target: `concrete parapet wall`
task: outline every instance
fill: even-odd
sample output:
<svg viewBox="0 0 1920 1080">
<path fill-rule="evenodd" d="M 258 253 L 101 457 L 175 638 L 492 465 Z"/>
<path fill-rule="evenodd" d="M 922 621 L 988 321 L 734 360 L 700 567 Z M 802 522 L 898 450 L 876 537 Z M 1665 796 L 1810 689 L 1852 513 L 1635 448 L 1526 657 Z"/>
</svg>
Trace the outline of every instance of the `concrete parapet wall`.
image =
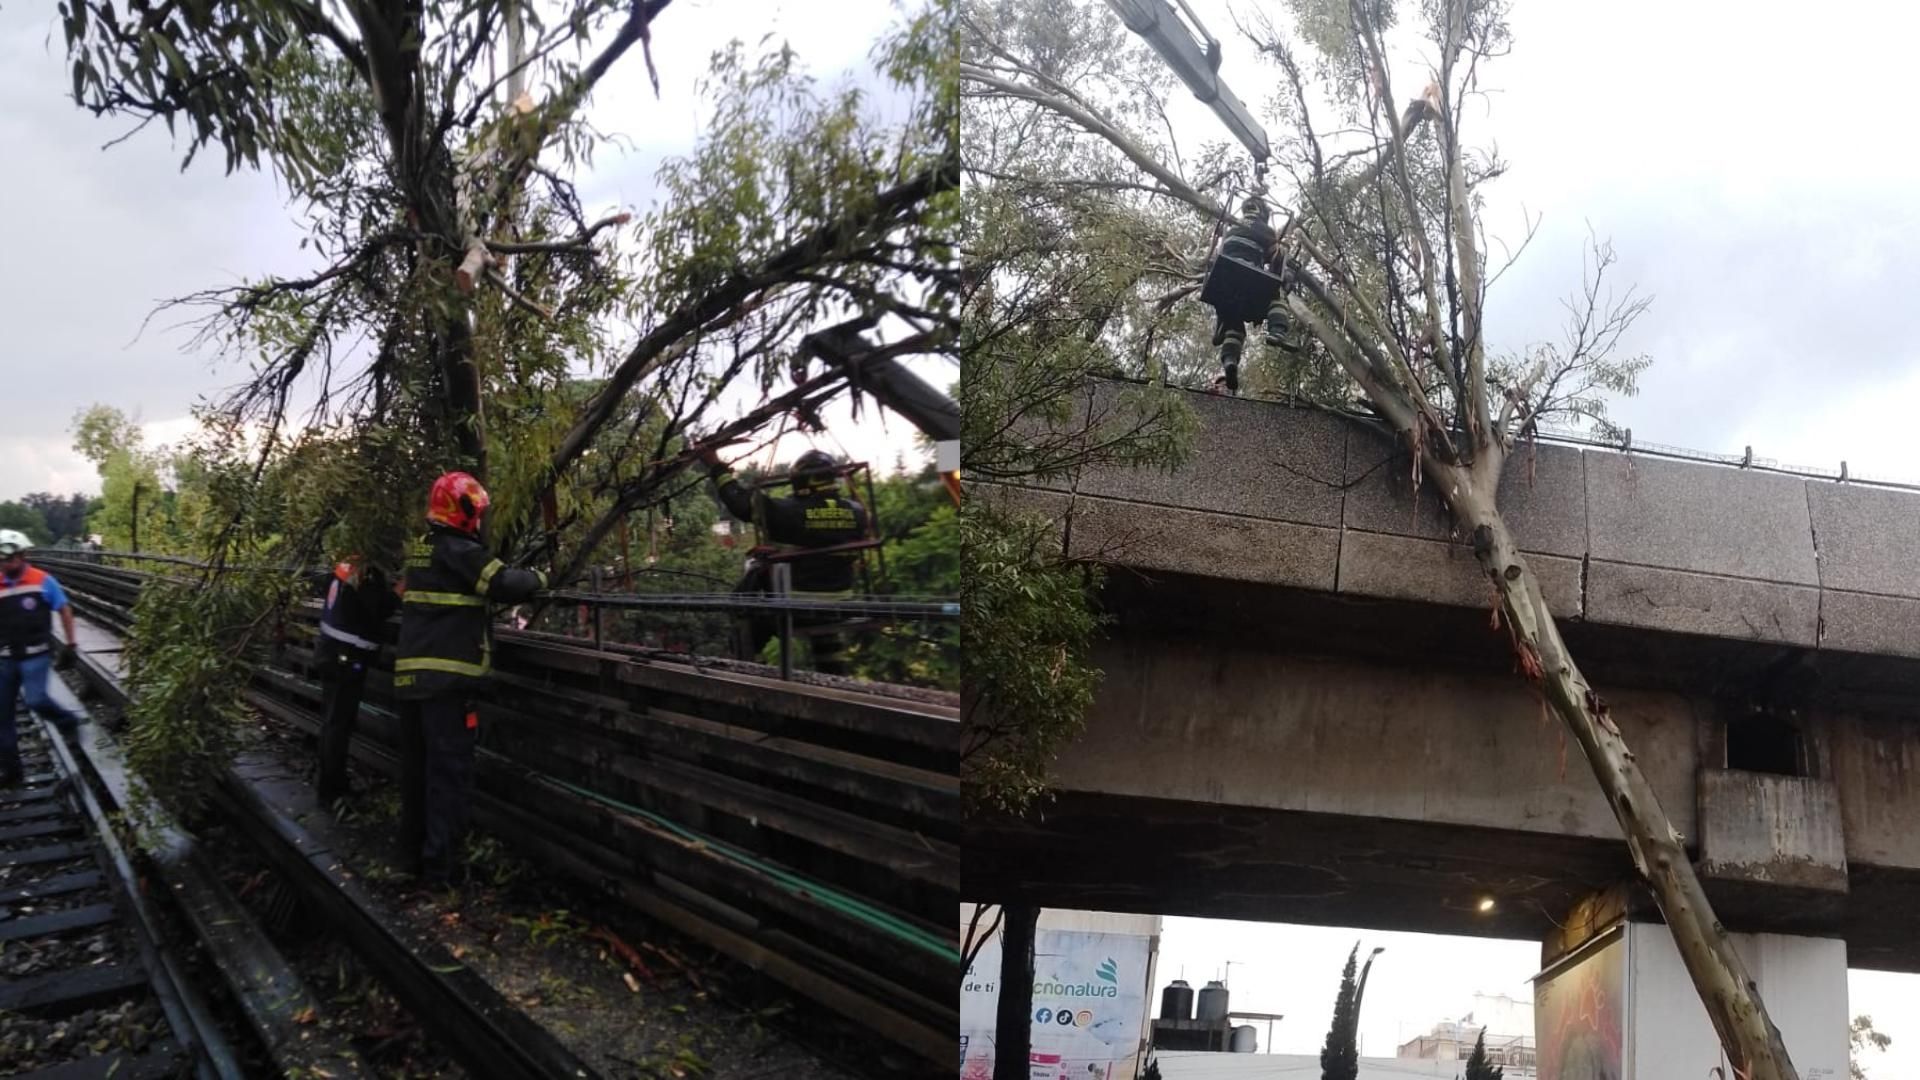
<svg viewBox="0 0 1920 1080">
<path fill-rule="evenodd" d="M 1517 449 L 1507 466 L 1500 499 L 1509 525 L 1542 578 L 1556 615 L 1602 624 L 1874 655 L 1920 657 L 1920 493 L 1861 487 L 1719 466 L 1549 445 Z M 1087 470 L 1028 495 L 1033 509 L 1075 516 L 1073 549 L 1119 565 L 1371 597 L 1485 607 L 1491 595 L 1430 485 L 1415 493 L 1408 458 L 1375 428 L 1329 414 L 1263 402 L 1195 394 L 1188 397 L 1200 420 L 1194 456 L 1176 470 Z"/>
</svg>

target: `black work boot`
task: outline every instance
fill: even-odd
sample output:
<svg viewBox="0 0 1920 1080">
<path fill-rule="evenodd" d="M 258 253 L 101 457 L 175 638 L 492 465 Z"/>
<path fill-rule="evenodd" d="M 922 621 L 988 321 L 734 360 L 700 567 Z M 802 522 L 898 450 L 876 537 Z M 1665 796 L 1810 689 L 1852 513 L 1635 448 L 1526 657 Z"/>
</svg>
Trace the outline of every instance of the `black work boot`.
<svg viewBox="0 0 1920 1080">
<path fill-rule="evenodd" d="M 1237 396 L 1239 388 L 1239 362 L 1242 350 L 1240 341 L 1228 341 L 1221 350 L 1227 393 Z"/>
<path fill-rule="evenodd" d="M 1286 336 L 1290 327 L 1285 313 L 1277 308 L 1269 310 L 1266 320 L 1264 339 L 1267 346 L 1286 348 Z"/>
</svg>

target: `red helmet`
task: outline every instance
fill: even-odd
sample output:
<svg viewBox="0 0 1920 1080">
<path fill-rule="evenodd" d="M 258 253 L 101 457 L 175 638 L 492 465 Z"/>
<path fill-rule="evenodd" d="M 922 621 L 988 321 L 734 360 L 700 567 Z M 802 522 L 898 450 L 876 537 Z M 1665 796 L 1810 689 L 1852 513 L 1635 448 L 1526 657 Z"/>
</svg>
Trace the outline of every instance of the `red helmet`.
<svg viewBox="0 0 1920 1080">
<path fill-rule="evenodd" d="M 464 472 L 450 472 L 441 476 L 434 484 L 431 490 L 427 515 L 429 522 L 444 525 L 468 533 L 476 533 L 490 502 L 487 491 L 474 477 Z"/>
</svg>

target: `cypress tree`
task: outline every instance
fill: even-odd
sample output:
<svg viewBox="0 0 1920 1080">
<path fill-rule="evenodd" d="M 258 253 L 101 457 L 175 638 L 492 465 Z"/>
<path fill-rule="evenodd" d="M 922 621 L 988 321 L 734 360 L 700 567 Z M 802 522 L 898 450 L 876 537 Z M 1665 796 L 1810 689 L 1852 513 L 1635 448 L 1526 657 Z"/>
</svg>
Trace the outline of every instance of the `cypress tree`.
<svg viewBox="0 0 1920 1080">
<path fill-rule="evenodd" d="M 1357 1018 L 1355 1013 L 1357 949 L 1357 943 L 1344 968 L 1331 1026 L 1321 1053 L 1322 1080 L 1357 1080 L 1358 1071 L 1357 1048 Z"/>
<path fill-rule="evenodd" d="M 1484 1028 L 1476 1038 L 1476 1044 L 1466 1065 L 1465 1080 L 1503 1080 L 1504 1067 L 1492 1065 L 1487 1056 L 1484 1043 Z"/>
</svg>

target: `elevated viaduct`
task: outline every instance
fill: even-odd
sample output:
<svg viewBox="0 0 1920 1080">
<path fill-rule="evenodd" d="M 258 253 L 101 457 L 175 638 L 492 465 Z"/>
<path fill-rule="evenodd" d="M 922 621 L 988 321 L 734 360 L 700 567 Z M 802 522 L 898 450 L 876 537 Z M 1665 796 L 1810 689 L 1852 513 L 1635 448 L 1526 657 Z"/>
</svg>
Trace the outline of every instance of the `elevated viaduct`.
<svg viewBox="0 0 1920 1080">
<path fill-rule="evenodd" d="M 975 487 L 976 493 L 1064 520 L 1064 546 L 1112 566 L 1101 599 L 1114 620 L 1097 658 L 1107 675 L 1082 735 L 1057 760 L 1058 798 L 1024 820 L 980 816 L 967 825 L 966 898 L 1114 911 L 1238 918 L 1541 939 L 1549 960 L 1620 916 L 1651 918 L 1617 826 L 1578 750 L 1517 673 L 1506 634 L 1489 626 L 1493 595 L 1429 489 L 1414 494 L 1408 457 L 1365 422 L 1271 403 L 1193 395 L 1200 423 L 1194 457 L 1174 472 L 1086 470 L 1047 487 Z M 1726 925 L 1738 930 L 1844 940 L 1851 966 L 1920 972 L 1920 493 L 1558 445 L 1515 451 L 1501 500 L 1579 662 L 1603 696 L 1697 862 Z M 1114 407 L 1125 385 L 1091 389 L 1090 408 Z"/>
</svg>

